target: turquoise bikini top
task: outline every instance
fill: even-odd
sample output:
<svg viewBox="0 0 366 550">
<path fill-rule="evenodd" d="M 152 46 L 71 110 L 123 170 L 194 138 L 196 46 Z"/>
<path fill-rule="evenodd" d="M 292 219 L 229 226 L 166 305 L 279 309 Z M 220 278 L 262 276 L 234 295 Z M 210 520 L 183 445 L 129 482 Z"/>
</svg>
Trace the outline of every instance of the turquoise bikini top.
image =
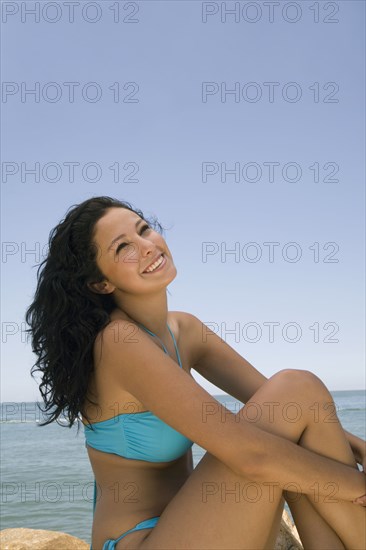
<svg viewBox="0 0 366 550">
<path fill-rule="evenodd" d="M 160 462 L 171 461 L 180 457 L 192 446 L 193 442 L 149 411 L 145 411 L 137 413 L 123 413 L 103 421 L 92 423 L 93 429 L 84 424 L 85 440 L 87 445 L 101 451 L 118 455 L 125 458 L 153 462 Z M 168 328 L 173 340 L 179 365 L 182 368 L 179 352 L 173 332 L 167 323 Z M 142 325 L 139 326 L 154 336 L 157 336 Z M 163 343 L 164 352 L 169 354 Z"/>
</svg>

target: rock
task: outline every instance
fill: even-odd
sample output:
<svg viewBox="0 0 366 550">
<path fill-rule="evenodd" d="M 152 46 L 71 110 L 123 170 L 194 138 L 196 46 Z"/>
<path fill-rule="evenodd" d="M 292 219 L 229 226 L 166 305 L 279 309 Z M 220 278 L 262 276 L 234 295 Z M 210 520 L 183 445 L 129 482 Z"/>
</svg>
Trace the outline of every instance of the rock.
<svg viewBox="0 0 366 550">
<path fill-rule="evenodd" d="M 1 550 L 89 550 L 90 545 L 84 541 L 78 538 L 62 532 L 23 528 L 9 528 L 0 531 L 0 546 Z"/>
<path fill-rule="evenodd" d="M 303 550 L 303 547 L 299 537 L 297 529 L 286 510 L 283 510 L 279 534 L 277 538 L 276 543 L 274 550 Z"/>
</svg>

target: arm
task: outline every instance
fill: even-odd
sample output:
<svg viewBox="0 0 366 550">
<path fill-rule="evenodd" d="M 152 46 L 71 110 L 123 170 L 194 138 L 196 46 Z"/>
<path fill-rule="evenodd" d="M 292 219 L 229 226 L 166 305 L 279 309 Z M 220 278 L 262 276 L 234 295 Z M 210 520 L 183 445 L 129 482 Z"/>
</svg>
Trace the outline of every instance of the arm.
<svg viewBox="0 0 366 550">
<path fill-rule="evenodd" d="M 216 400 L 159 348 L 151 340 L 143 331 L 136 326 L 133 339 L 121 338 L 115 340 L 116 330 L 103 330 L 103 376 L 108 377 L 116 387 L 126 390 L 143 403 L 145 407 L 172 427 L 208 451 L 238 474 L 259 482 L 273 482 L 282 488 L 294 481 L 298 484 L 302 493 L 312 494 L 315 482 L 319 487 L 319 494 L 328 495 L 326 484 L 336 479 L 339 488 L 337 497 L 351 501 L 364 494 L 364 474 L 350 467 L 302 448 L 287 440 L 259 429 L 250 423 L 238 422 L 238 417 Z M 131 324 L 127 320 L 115 321 L 118 325 L 118 334 L 131 334 Z M 217 414 L 204 415 L 208 406 L 216 410 Z M 272 458 L 281 457 L 277 461 Z"/>
<path fill-rule="evenodd" d="M 193 369 L 215 385 L 242 403 L 246 403 L 253 395 L 268 379 L 207 326 L 203 323 L 195 316 L 184 312 L 179 312 L 179 319 L 184 328 L 188 340 L 194 350 L 194 362 Z"/>
</svg>

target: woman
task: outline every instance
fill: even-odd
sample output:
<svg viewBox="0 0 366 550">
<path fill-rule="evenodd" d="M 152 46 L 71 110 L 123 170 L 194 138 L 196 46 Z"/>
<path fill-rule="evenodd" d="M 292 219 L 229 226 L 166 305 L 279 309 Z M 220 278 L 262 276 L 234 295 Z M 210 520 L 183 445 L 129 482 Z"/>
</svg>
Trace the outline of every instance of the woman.
<svg viewBox="0 0 366 550">
<path fill-rule="evenodd" d="M 88 454 L 96 480 L 96 488 L 91 547 L 95 550 L 150 549 L 272 549 L 277 537 L 285 499 L 289 505 L 305 549 L 364 549 L 366 509 L 365 473 L 359 471 L 356 461 L 365 466 L 365 441 L 343 430 L 335 413 L 331 395 L 320 379 L 309 371 L 285 369 L 268 379 L 191 314 L 177 311 L 169 312 L 167 306 L 167 287 L 175 278 L 177 271 L 158 222 L 148 220 L 128 203 L 105 197 L 94 197 L 72 208 L 50 235 L 49 252 L 40 271 L 35 298 L 26 315 L 38 359 L 31 372 L 42 371 L 41 393 L 50 416 L 42 425 L 55 421 L 63 412 L 71 425 L 80 417 L 84 426 Z M 245 404 L 236 414 L 225 408 L 196 382 L 190 373 L 192 368 L 226 392 Z M 194 470 L 192 459 L 193 441 L 208 451 Z"/>
</svg>

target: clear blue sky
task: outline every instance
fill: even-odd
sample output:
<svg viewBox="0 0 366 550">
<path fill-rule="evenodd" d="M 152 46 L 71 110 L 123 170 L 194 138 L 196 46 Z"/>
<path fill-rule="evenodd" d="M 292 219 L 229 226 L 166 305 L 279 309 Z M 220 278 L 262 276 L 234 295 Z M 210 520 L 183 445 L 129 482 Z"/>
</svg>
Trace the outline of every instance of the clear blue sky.
<svg viewBox="0 0 366 550">
<path fill-rule="evenodd" d="M 240 11 L 232 16 L 221 10 L 221 2 L 177 1 L 120 2 L 118 15 L 115 2 L 102 1 L 89 8 L 84 1 L 74 11 L 74 23 L 63 1 L 57 10 L 40 2 L 39 22 L 23 8 L 34 9 L 35 2 L 2 2 L 2 132 L 2 346 L 1 401 L 39 400 L 38 387 L 28 373 L 34 358 L 21 330 L 25 310 L 32 298 L 36 282 L 36 268 L 49 233 L 70 206 L 95 195 L 108 195 L 131 202 L 170 228 L 165 234 L 179 273 L 169 288 L 169 309 L 191 312 L 212 328 L 267 377 L 284 368 L 310 369 L 332 390 L 365 388 L 365 53 L 365 2 L 297 2 L 285 10 L 282 0 L 273 12 L 273 21 L 264 2 L 257 2 L 257 11 L 238 1 Z M 195 377 L 210 393 L 223 393 L 195 373 Z M 39 162 L 39 182 L 27 169 L 34 167 Z M 277 243 L 271 262 L 268 243 Z M 71 163 L 76 163 L 74 180 L 70 177 Z M 271 339 L 268 323 L 277 323 Z M 40 96 L 25 93 L 38 87 Z M 239 173 L 225 175 L 225 167 Z M 237 247 L 238 255 L 224 253 Z M 225 3 L 227 9 L 235 7 L 234 1 Z M 224 333 L 236 327 L 240 334 Z M 120 173 L 114 182 L 118 162 Z M 68 95 L 74 89 L 74 102 Z"/>
</svg>

